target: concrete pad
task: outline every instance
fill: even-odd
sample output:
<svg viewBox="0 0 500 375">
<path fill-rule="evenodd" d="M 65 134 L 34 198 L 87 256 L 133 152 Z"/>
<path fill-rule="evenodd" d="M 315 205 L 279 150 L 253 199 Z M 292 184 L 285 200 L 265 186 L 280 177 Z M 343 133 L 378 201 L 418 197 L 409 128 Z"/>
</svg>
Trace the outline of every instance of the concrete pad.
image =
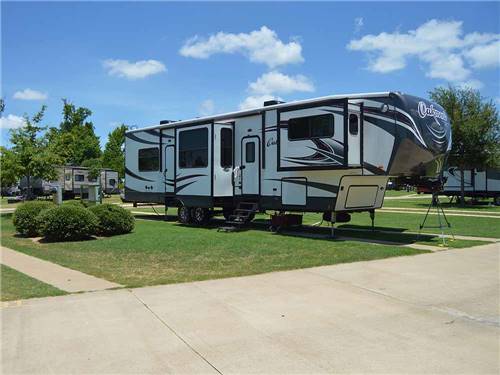
<svg viewBox="0 0 500 375">
<path fill-rule="evenodd" d="M 181 373 L 217 373 L 214 369 L 187 346 L 127 290 L 118 290 L 25 301 L 22 306 L 2 309 L 2 373 L 46 374 L 51 373 L 67 374 L 140 373 L 176 374 Z"/>
<path fill-rule="evenodd" d="M 109 291 L 25 301 L 19 306 L 2 309 L 2 372 L 74 373 L 163 373 L 168 372 L 191 373 L 331 373 L 499 373 L 499 355 L 498 293 L 500 289 L 498 275 L 498 246 L 494 245 L 373 261 L 227 279 L 125 290 Z"/>
<path fill-rule="evenodd" d="M 0 246 L 0 262 L 5 265 L 41 281 L 54 286 L 66 292 L 76 292 L 101 290 L 120 287 L 121 285 L 77 271 L 34 257 L 24 254 L 2 246 Z"/>
</svg>

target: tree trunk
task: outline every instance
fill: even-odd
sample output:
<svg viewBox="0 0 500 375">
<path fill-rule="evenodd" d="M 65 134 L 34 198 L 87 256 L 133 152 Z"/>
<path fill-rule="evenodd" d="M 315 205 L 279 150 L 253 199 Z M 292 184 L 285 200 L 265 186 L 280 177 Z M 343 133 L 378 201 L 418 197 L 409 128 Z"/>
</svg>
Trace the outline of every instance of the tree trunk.
<svg viewBox="0 0 500 375">
<path fill-rule="evenodd" d="M 465 185 L 464 174 L 464 170 L 462 166 L 460 169 L 461 174 L 460 183 L 460 206 L 464 206 L 465 204 Z"/>
</svg>

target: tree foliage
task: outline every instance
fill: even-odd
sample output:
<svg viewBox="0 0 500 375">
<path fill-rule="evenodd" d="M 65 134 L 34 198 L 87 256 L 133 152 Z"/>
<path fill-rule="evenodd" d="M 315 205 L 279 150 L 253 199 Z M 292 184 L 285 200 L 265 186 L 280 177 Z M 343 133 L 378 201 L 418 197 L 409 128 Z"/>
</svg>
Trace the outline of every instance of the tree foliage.
<svg viewBox="0 0 500 375">
<path fill-rule="evenodd" d="M 464 170 L 476 168 L 480 169 L 499 166 L 500 160 L 500 124 L 497 110 L 493 102 L 484 100 L 478 91 L 468 88 L 459 88 L 450 86 L 447 88 L 439 87 L 430 92 L 430 98 L 440 104 L 447 111 L 452 127 L 452 147 L 448 161 L 448 165 L 458 167 L 461 173 L 461 204 L 465 204 L 465 185 Z"/>
<path fill-rule="evenodd" d="M 461 169 L 493 167 L 498 166 L 500 154 L 500 124 L 497 110 L 493 102 L 484 100 L 478 91 L 468 88 L 459 88 L 451 86 L 447 88 L 439 87 L 430 92 L 430 98 L 442 106 L 449 116 L 452 127 L 452 148 L 449 159 L 449 165 L 457 166 Z"/>
<path fill-rule="evenodd" d="M 90 109 L 83 107 L 77 107 L 66 99 L 63 99 L 63 119 L 58 128 L 52 128 L 47 132 L 47 137 L 50 141 L 51 147 L 53 152 L 58 155 L 64 164 L 77 165 L 81 165 L 86 159 L 95 159 L 101 157 L 101 152 L 99 138 L 95 133 L 93 123 L 87 119 L 93 114 Z"/>
<path fill-rule="evenodd" d="M 31 189 L 31 180 L 33 176 L 48 180 L 52 180 L 56 178 L 57 174 L 55 166 L 61 162 L 58 156 L 51 152 L 47 138 L 41 134 L 47 128 L 41 125 L 46 107 L 42 106 L 41 110 L 32 117 L 24 115 L 25 124 L 20 128 L 10 130 L 10 142 L 12 146 L 11 150 L 7 152 L 6 157 L 8 161 L 5 166 L 12 165 L 11 169 L 4 170 L 2 164 L 2 173 L 6 171 L 19 179 L 26 176 L 28 184 L 28 193 Z"/>
<path fill-rule="evenodd" d="M 12 150 L 7 149 L 6 147 L 0 146 L 0 187 L 9 187 L 16 184 L 19 180 L 20 170 L 16 157 Z"/>
<path fill-rule="evenodd" d="M 103 167 L 112 169 L 118 172 L 120 178 L 124 178 L 124 153 L 125 133 L 128 128 L 126 125 L 122 124 L 115 128 L 108 136 L 108 140 L 105 146 L 102 159 L 103 163 Z"/>
</svg>

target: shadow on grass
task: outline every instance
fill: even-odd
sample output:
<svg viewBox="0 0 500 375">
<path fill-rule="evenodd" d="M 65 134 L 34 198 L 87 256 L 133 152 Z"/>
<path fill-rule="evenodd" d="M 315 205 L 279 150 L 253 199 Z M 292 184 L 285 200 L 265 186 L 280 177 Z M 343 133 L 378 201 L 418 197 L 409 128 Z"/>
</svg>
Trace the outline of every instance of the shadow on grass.
<svg viewBox="0 0 500 375">
<path fill-rule="evenodd" d="M 331 236 L 331 228 L 308 225 L 301 225 L 303 226 L 283 229 L 277 232 L 273 232 L 273 235 L 277 235 L 302 238 L 325 241 L 345 241 L 347 237 L 367 242 L 373 241 L 375 243 L 384 241 L 404 245 L 416 243 L 415 242 L 432 245 L 436 245 L 435 240 L 439 237 L 428 234 L 423 234 L 419 235 L 410 233 L 403 233 L 409 228 L 389 227 L 381 227 L 377 226 L 372 229 L 370 226 L 343 225 L 335 228 L 334 233 L 334 237 Z M 211 219 L 206 225 L 202 226 L 178 223 L 176 215 L 167 216 L 167 222 L 174 222 L 175 227 L 194 228 L 200 230 L 207 230 L 211 231 L 216 230 L 225 225 L 225 219 L 216 217 Z M 255 220 L 230 233 L 237 233 L 252 230 L 256 231 L 269 232 L 270 221 L 265 219 L 255 219 Z M 165 221 L 165 216 L 147 215 L 143 215 L 137 214 L 136 218 L 153 221 Z M 387 233 L 384 231 L 390 231 L 395 233 Z"/>
</svg>

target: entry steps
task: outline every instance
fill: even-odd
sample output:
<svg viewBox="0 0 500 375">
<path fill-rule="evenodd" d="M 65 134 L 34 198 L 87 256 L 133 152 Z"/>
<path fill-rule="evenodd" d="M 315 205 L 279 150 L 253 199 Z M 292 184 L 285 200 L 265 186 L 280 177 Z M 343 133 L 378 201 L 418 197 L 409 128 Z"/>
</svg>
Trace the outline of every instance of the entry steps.
<svg viewBox="0 0 500 375">
<path fill-rule="evenodd" d="M 227 232 L 239 230 L 244 225 L 250 222 L 254 217 L 258 209 L 258 204 L 254 202 L 239 201 L 237 208 L 234 211 L 227 219 L 224 226 L 218 228 L 218 231 L 223 231 Z"/>
</svg>

